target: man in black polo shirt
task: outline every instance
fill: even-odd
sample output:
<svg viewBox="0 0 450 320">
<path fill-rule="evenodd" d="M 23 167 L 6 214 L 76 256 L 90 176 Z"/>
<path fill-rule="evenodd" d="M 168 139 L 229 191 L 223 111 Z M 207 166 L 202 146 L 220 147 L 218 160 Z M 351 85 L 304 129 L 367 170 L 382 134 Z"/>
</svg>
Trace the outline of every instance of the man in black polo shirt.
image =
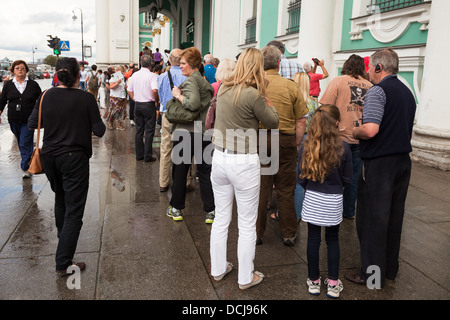
<svg viewBox="0 0 450 320">
<path fill-rule="evenodd" d="M 357 274 L 345 275 L 348 280 L 362 284 L 374 280 L 374 285 L 384 286 L 386 278 L 393 280 L 397 275 L 399 267 L 398 259 L 405 204 L 411 173 L 411 162 L 409 154 L 412 150 L 411 143 L 412 131 L 416 109 L 416 102 L 412 92 L 396 77 L 399 70 L 399 57 L 392 49 L 384 49 L 373 54 L 370 60 L 369 72 L 370 80 L 374 85 L 368 92 L 365 98 L 363 114 L 363 126 L 353 128 L 353 134 L 355 138 L 360 139 L 360 148 L 363 165 L 358 187 L 356 225 L 360 243 L 361 257 L 361 271 Z M 378 279 L 371 277 L 375 269 L 380 271 Z"/>
</svg>

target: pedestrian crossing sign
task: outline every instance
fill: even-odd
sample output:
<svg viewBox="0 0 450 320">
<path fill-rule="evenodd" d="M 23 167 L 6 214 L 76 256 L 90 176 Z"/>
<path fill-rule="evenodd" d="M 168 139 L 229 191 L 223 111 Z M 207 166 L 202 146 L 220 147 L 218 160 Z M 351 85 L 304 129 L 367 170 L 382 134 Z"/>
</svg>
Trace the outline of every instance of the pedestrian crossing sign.
<svg viewBox="0 0 450 320">
<path fill-rule="evenodd" d="M 70 42 L 68 41 L 60 41 L 59 43 L 60 51 L 70 51 Z"/>
</svg>

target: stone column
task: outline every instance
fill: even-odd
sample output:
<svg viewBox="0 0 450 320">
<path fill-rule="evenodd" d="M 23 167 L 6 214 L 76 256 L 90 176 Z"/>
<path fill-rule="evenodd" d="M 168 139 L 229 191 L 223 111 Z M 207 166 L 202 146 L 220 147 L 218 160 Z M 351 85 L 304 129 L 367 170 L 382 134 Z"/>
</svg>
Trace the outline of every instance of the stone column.
<svg viewBox="0 0 450 320">
<path fill-rule="evenodd" d="M 203 0 L 195 0 L 195 12 L 194 39 L 194 47 L 198 48 L 201 52 L 202 50 L 202 43 L 204 40 L 202 39 L 203 21 Z"/>
<path fill-rule="evenodd" d="M 221 1 L 213 0 L 212 7 L 213 12 L 211 24 L 213 25 L 212 31 L 211 44 L 213 56 L 217 57 L 222 60 L 226 58 L 230 59 L 234 61 L 236 56 L 240 51 L 238 47 L 240 40 L 240 15 L 237 13 L 241 12 L 241 4 L 239 0 L 233 0 Z M 245 26 L 241 27 L 245 29 Z"/>
<path fill-rule="evenodd" d="M 160 52 L 163 53 L 165 49 L 171 49 L 170 46 L 170 28 L 171 28 L 170 24 L 170 20 L 168 17 L 164 16 L 164 19 L 161 23 L 160 21 L 161 29 L 161 43 Z"/>
<path fill-rule="evenodd" d="M 450 73 L 450 67 L 447 62 L 442 60 L 443 54 L 450 51 L 450 34 L 448 31 L 448 12 L 450 12 L 450 1 L 437 0 L 432 2 L 423 76 L 421 97 L 417 111 L 416 118 L 416 123 L 414 129 L 413 146 L 414 150 L 412 156 L 413 159 L 432 166 L 445 170 L 450 170 L 450 111 L 447 93 L 449 87 L 445 79 L 446 75 Z"/>
<path fill-rule="evenodd" d="M 303 0 L 301 8 L 300 28 L 299 35 L 298 61 L 302 64 L 307 61 L 312 62 L 312 58 L 317 58 L 325 61 L 325 66 L 329 72 L 333 57 L 332 54 L 333 48 L 334 20 L 336 0 Z M 328 79 L 321 81 L 321 87 L 324 88 L 330 79 Z M 317 72 L 321 72 L 320 67 Z"/>
<path fill-rule="evenodd" d="M 109 22 L 110 15 L 109 4 L 109 0 L 97 0 L 96 3 L 96 65 L 110 65 L 110 39 L 109 34 L 110 20 Z"/>
</svg>

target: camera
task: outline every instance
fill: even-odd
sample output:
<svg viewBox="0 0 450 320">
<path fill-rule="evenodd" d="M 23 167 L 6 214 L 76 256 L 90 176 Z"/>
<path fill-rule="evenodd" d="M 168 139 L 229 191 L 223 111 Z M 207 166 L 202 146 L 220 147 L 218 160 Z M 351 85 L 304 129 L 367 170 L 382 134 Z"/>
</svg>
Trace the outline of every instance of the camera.
<svg viewBox="0 0 450 320">
<path fill-rule="evenodd" d="M 311 59 L 313 60 L 315 64 L 319 65 L 320 63 L 319 59 L 315 58 Z"/>
</svg>

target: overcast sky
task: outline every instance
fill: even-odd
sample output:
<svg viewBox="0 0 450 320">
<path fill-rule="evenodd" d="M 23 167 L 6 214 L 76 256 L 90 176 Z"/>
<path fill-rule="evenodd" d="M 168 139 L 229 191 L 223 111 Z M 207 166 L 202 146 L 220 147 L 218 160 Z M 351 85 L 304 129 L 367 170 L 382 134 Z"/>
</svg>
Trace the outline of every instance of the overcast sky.
<svg viewBox="0 0 450 320">
<path fill-rule="evenodd" d="M 0 20 L 0 60 L 6 57 L 13 61 L 20 59 L 31 63 L 33 59 L 32 48 L 37 47 L 34 56 L 35 61 L 40 58 L 44 58 L 53 53 L 48 44 L 49 37 L 47 35 L 57 36 L 62 40 L 70 42 L 70 52 L 62 52 L 62 56 L 66 56 L 75 57 L 81 61 L 81 19 L 80 10 L 74 8 L 79 8 L 83 11 L 84 34 L 84 41 L 85 45 L 90 45 L 93 49 L 93 58 L 85 59 L 91 63 L 95 63 L 95 44 L 96 36 L 95 13 L 95 0 L 0 0 L 0 6 L 2 14 Z M 75 23 L 72 19 L 74 9 L 78 19 Z"/>
</svg>

